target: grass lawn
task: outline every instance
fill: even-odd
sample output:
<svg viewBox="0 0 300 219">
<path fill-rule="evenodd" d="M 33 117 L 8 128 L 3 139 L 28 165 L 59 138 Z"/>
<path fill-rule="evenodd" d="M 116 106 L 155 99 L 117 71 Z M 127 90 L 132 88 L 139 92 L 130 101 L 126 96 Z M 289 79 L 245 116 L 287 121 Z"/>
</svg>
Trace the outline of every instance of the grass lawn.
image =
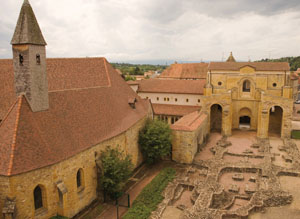
<svg viewBox="0 0 300 219">
<path fill-rule="evenodd" d="M 162 193 L 168 184 L 170 182 L 174 179 L 176 171 L 172 168 L 165 168 L 144 188 L 133 203 L 132 206 L 124 216 L 123 219 L 146 219 L 150 216 L 152 211 L 156 209 L 158 205 L 163 199 Z"/>
</svg>

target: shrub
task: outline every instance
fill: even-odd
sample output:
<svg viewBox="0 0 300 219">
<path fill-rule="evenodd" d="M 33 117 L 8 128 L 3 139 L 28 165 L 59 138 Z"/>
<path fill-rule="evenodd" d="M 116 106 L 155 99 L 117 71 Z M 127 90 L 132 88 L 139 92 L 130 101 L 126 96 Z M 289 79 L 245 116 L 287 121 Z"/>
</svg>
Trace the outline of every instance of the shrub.
<svg viewBox="0 0 300 219">
<path fill-rule="evenodd" d="M 122 191 L 125 185 L 132 173 L 133 167 L 130 156 L 126 155 L 125 157 L 123 153 L 119 148 L 115 149 L 109 147 L 101 154 L 100 159 L 101 163 L 102 175 L 100 179 L 101 181 L 102 187 L 108 196 L 109 195 L 111 199 L 116 199 L 122 195 Z"/>
<path fill-rule="evenodd" d="M 156 209 L 158 204 L 162 201 L 164 197 L 162 195 L 163 190 L 165 189 L 169 182 L 173 180 L 175 176 L 176 171 L 172 168 L 165 168 L 144 188 L 133 203 L 132 206 L 124 216 L 123 219 L 146 219 L 150 216 L 152 211 Z"/>
<path fill-rule="evenodd" d="M 148 119 L 144 127 L 139 133 L 139 144 L 145 161 L 149 164 L 151 164 L 164 157 L 171 154 L 171 130 L 168 124 L 158 120 L 152 120 Z"/>
</svg>

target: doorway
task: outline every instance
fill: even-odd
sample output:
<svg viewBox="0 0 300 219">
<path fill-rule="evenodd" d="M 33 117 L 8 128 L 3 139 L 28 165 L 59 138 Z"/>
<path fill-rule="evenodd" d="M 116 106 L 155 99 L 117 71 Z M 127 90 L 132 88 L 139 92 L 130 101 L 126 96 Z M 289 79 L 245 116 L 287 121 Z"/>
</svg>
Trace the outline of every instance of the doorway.
<svg viewBox="0 0 300 219">
<path fill-rule="evenodd" d="M 222 128 L 222 108 L 219 104 L 215 104 L 211 106 L 210 119 L 210 128 L 211 132 L 220 132 L 221 134 Z"/>
<path fill-rule="evenodd" d="M 282 124 L 283 112 L 282 108 L 279 106 L 273 106 L 275 107 L 271 107 L 269 113 L 269 136 L 273 134 L 277 135 L 281 135 Z"/>
<path fill-rule="evenodd" d="M 239 119 L 239 128 L 242 129 L 250 129 L 251 119 L 249 116 L 241 116 Z"/>
</svg>

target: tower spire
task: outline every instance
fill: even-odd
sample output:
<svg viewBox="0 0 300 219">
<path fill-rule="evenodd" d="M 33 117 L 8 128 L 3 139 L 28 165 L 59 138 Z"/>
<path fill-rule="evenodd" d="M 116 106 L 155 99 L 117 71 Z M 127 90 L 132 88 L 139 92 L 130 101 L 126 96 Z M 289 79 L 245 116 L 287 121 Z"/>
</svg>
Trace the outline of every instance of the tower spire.
<svg viewBox="0 0 300 219">
<path fill-rule="evenodd" d="M 28 0 L 24 0 L 20 13 L 12 40 L 11 39 L 11 43 L 12 45 L 21 44 L 27 44 L 42 45 L 46 45 L 46 43 L 43 36 L 36 18 L 31 6 Z"/>
<path fill-rule="evenodd" d="M 236 62 L 235 57 L 234 59 L 233 54 L 234 53 L 230 52 L 230 56 L 228 58 L 226 62 Z"/>
<path fill-rule="evenodd" d="M 33 11 L 28 1 L 29 0 L 24 0 L 17 23 L 13 37 L 11 41 L 13 53 L 13 59 L 15 82 L 15 89 L 17 97 L 24 94 L 27 99 L 33 112 L 43 111 L 49 109 L 48 90 L 48 85 L 46 69 L 46 43 L 43 36 Z"/>
</svg>

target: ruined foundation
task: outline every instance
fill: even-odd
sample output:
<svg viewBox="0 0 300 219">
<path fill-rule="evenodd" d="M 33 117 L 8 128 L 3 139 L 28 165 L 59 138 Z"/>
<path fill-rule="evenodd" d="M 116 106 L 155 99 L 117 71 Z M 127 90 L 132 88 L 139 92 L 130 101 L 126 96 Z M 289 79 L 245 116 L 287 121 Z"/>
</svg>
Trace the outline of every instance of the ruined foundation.
<svg viewBox="0 0 300 219">
<path fill-rule="evenodd" d="M 279 180 L 280 176 L 289 176 L 300 177 L 300 155 L 296 145 L 291 139 L 283 139 L 283 144 L 275 148 L 270 145 L 270 140 L 266 139 L 256 139 L 254 143 L 245 148 L 237 153 L 230 147 L 234 147 L 229 139 L 222 137 L 210 150 L 213 155 L 209 160 L 198 159 L 197 155 L 192 165 L 179 165 L 176 179 L 170 183 L 164 193 L 165 198 L 156 211 L 152 213 L 151 219 L 168 218 L 163 216 L 165 209 L 170 206 L 179 210 L 180 216 L 177 218 L 190 219 L 221 219 L 246 218 L 253 212 L 262 211 L 268 207 L 274 207 L 287 205 L 291 203 L 293 199 L 292 194 L 282 190 Z"/>
</svg>

